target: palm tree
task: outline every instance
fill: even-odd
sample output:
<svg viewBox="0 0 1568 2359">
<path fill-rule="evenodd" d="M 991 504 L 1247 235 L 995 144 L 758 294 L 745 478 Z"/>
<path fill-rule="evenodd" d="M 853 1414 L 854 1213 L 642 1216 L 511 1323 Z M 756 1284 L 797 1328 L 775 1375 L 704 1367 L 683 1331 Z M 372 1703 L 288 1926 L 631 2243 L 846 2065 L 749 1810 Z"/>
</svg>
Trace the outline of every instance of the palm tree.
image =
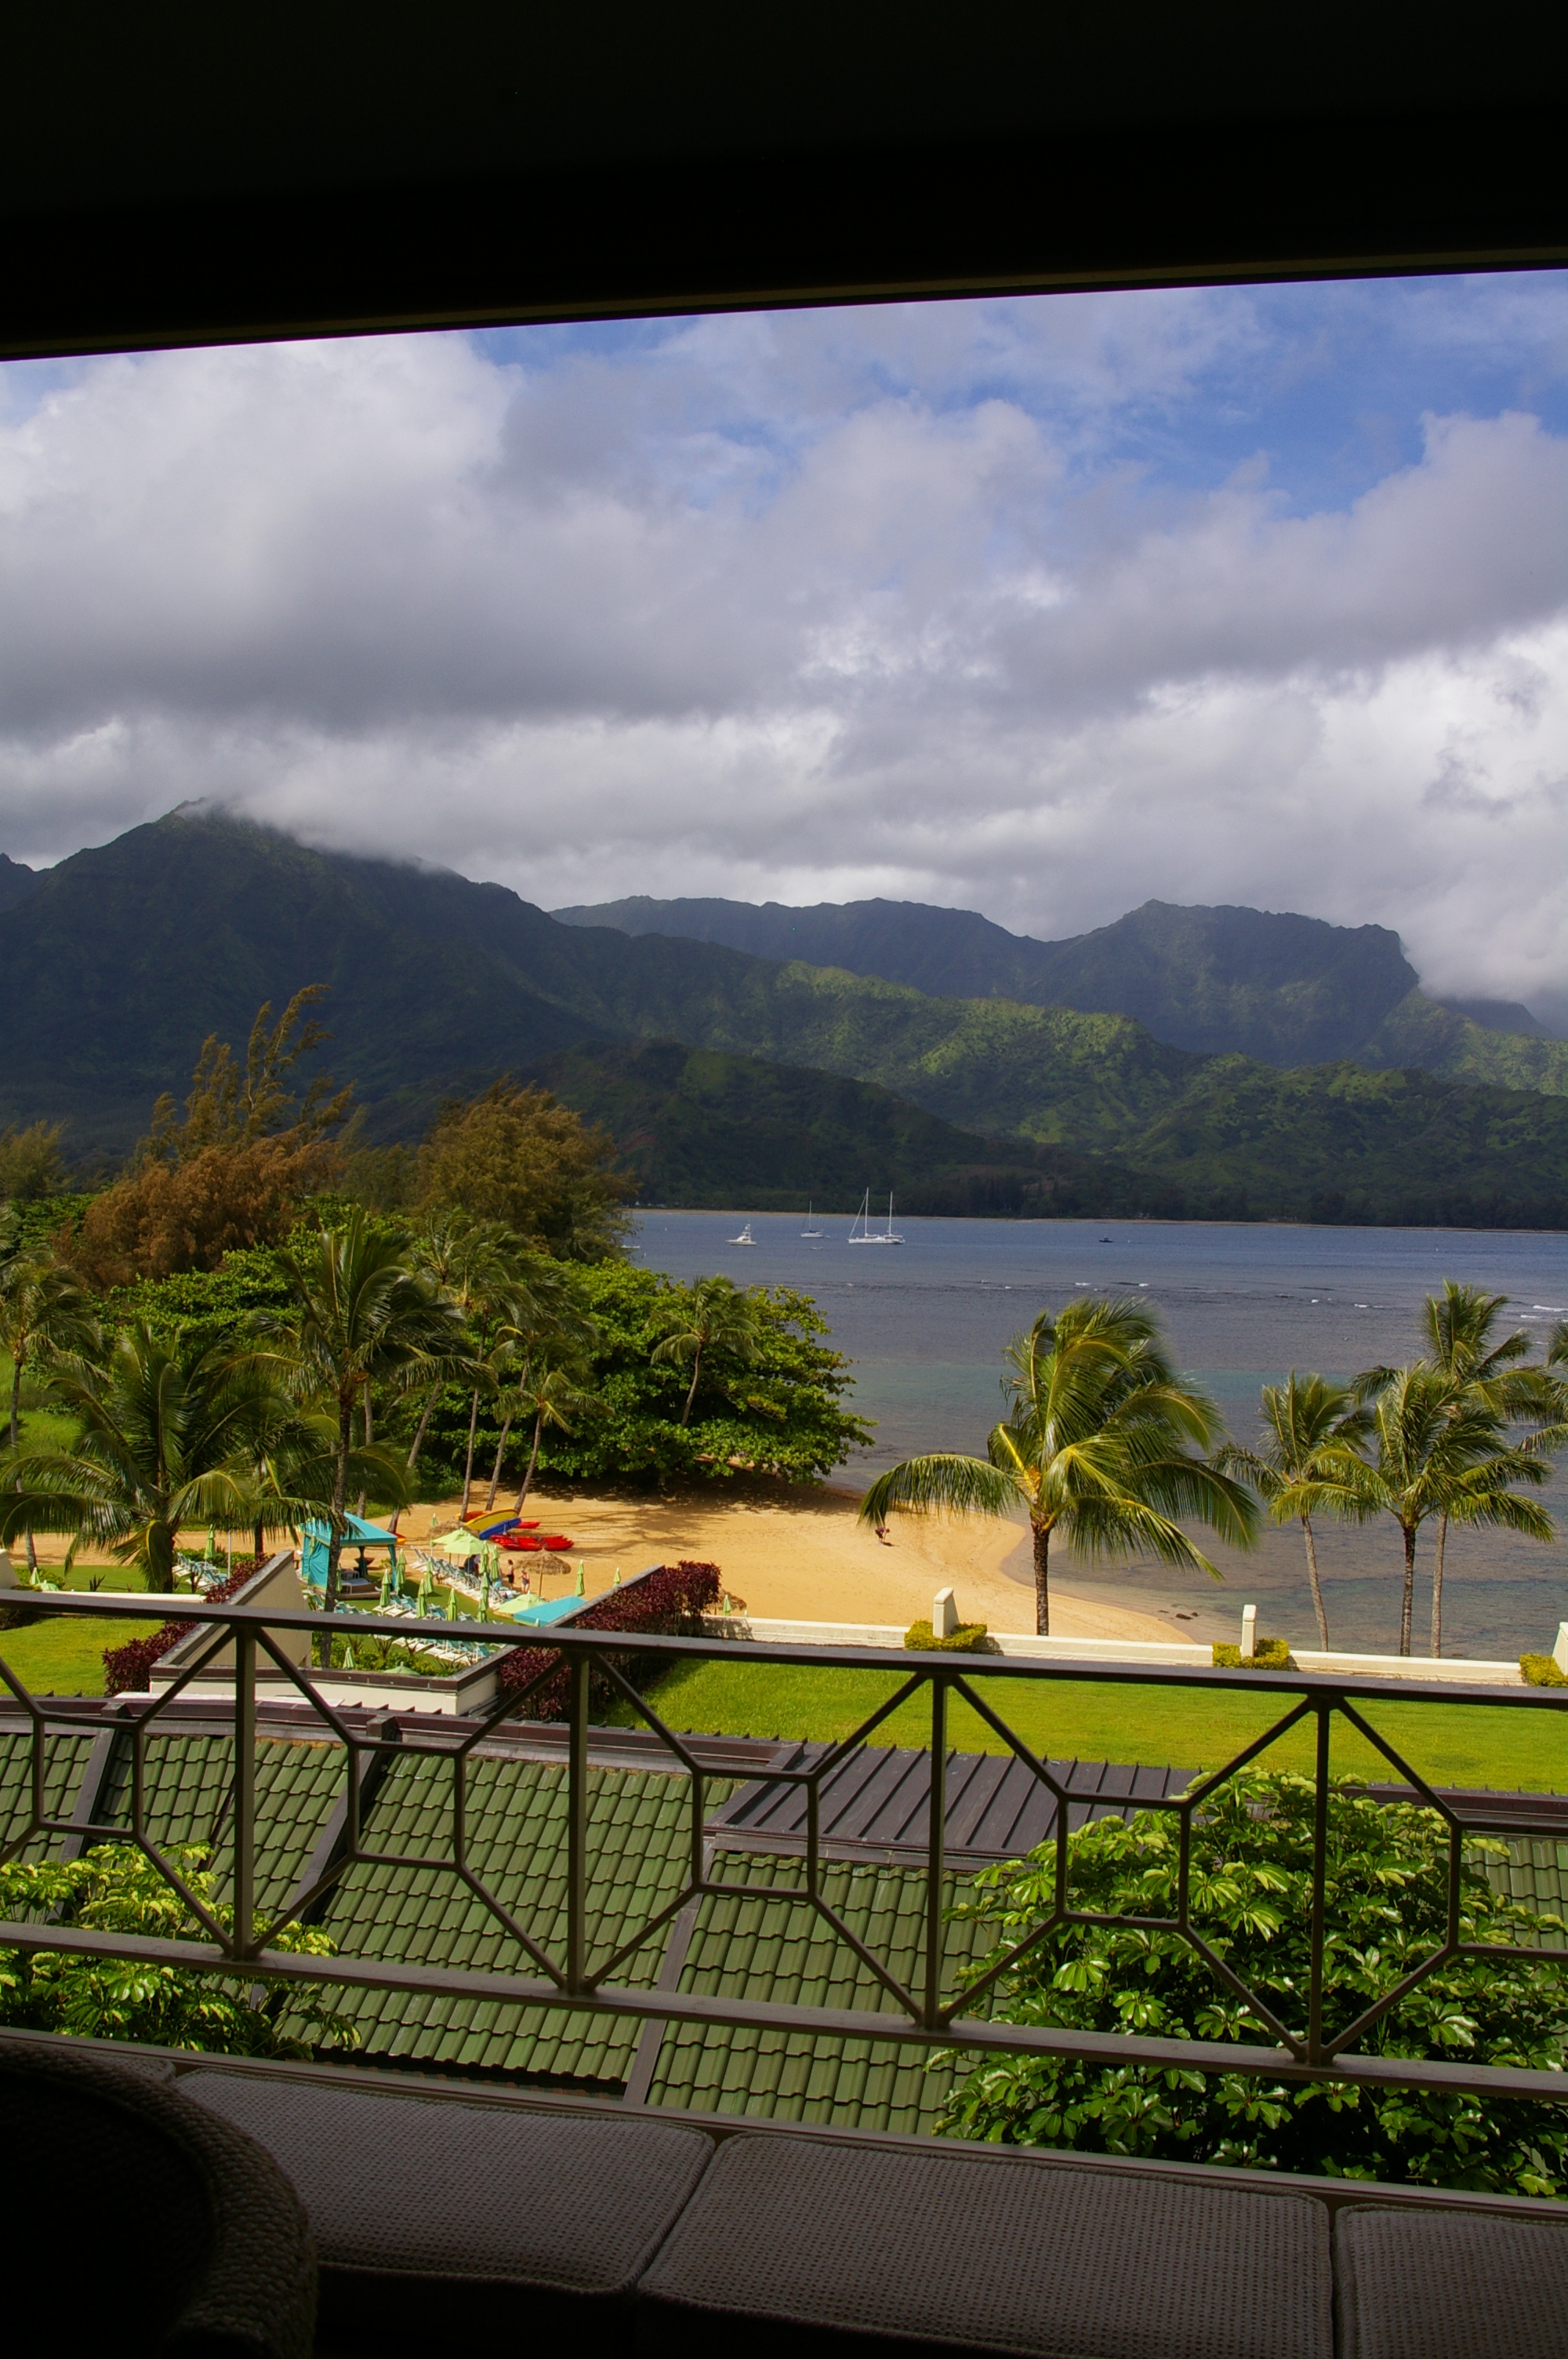
<svg viewBox="0 0 1568 2359">
<path fill-rule="evenodd" d="M 4 1499 L 0 1539 L 25 1527 L 77 1533 L 140 1567 L 148 1590 L 171 1591 L 177 1535 L 182 1525 L 206 1523 L 232 1527 L 250 1519 L 254 1502 L 254 1463 L 258 1448 L 289 1413 L 275 1364 L 260 1356 L 203 1343 L 188 1331 L 158 1333 L 138 1321 L 118 1334 L 104 1364 L 60 1353 L 49 1369 L 51 1394 L 78 1419 L 78 1432 L 70 1448 L 21 1451 L 7 1462 L 16 1495 Z"/>
<path fill-rule="evenodd" d="M 91 1299 L 75 1273 L 49 1251 L 27 1252 L 18 1248 L 16 1217 L 8 1206 L 0 1218 L 0 1345 L 12 1358 L 8 1448 L 14 1457 L 18 1451 L 21 1395 L 25 1370 L 30 1354 L 58 1353 L 93 1357 L 102 1347 L 102 1332 Z M 28 1569 L 36 1574 L 37 1560 L 31 1526 L 25 1532 Z"/>
<path fill-rule="evenodd" d="M 552 1362 L 546 1354 L 524 1364 L 508 1393 L 508 1431 L 513 1415 L 532 1416 L 533 1427 L 530 1452 L 516 1499 L 514 1512 L 521 1513 L 536 1470 L 543 1435 L 547 1427 L 564 1432 L 569 1432 L 573 1417 L 590 1403 L 592 1397 L 579 1382 L 580 1373 L 568 1363 Z M 498 1451 L 496 1474 L 499 1480 L 500 1454 Z M 492 1505 L 496 1485 L 492 1484 Z"/>
<path fill-rule="evenodd" d="M 1369 1430 L 1370 1416 L 1353 1386 L 1338 1386 L 1316 1374 L 1302 1375 L 1292 1369 L 1284 1386 L 1262 1386 L 1260 1398 L 1264 1439 L 1257 1450 L 1231 1443 L 1218 1452 L 1215 1462 L 1227 1473 L 1240 1473 L 1270 1506 L 1275 1522 L 1287 1521 L 1292 1509 L 1279 1510 L 1280 1498 L 1292 1486 L 1336 1469 L 1341 1451 L 1357 1447 Z M 1303 1528 L 1310 1585 L 1321 1647 L 1327 1651 L 1329 1638 L 1310 1511 L 1295 1508 Z"/>
<path fill-rule="evenodd" d="M 1411 1653 L 1416 1547 L 1422 1523 L 1444 1513 L 1452 1522 L 1513 1529 L 1546 1541 L 1553 1536 L 1552 1519 L 1536 1502 L 1518 1495 L 1513 1484 L 1541 1484 L 1546 1476 L 1541 1454 L 1501 1442 L 1498 1419 L 1491 1408 L 1457 1402 L 1452 1379 L 1422 1360 L 1390 1375 L 1372 1404 L 1368 1439 L 1375 1453 L 1370 1462 L 1352 1448 L 1323 1451 L 1317 1473 L 1285 1485 L 1275 1503 L 1276 1515 L 1332 1512 L 1360 1522 L 1385 1512 L 1400 1525 L 1404 1554 L 1400 1654 Z"/>
<path fill-rule="evenodd" d="M 1492 1331 L 1509 1299 L 1448 1279 L 1440 1296 L 1427 1297 L 1423 1312 L 1431 1364 L 1450 1380 L 1453 1397 L 1452 1414 L 1491 1411 L 1500 1434 L 1505 1424 L 1533 1417 L 1544 1427 L 1562 1418 L 1562 1408 L 1550 1377 L 1540 1368 L 1519 1366 L 1531 1349 L 1531 1337 L 1519 1329 L 1493 1343 Z M 1439 1509 L 1432 1590 L 1431 1655 L 1440 1656 L 1445 1549 L 1450 1516 L 1445 1509 Z"/>
<path fill-rule="evenodd" d="M 279 1339 L 291 1364 L 291 1387 L 303 1401 L 318 1401 L 333 1415 L 328 1575 L 324 1608 L 335 1610 L 341 1538 L 354 1451 L 353 1411 L 365 1386 L 376 1378 L 409 1379 L 431 1372 L 444 1380 L 470 1367 L 457 1311 L 406 1265 L 407 1240 L 403 1233 L 370 1223 L 357 1206 L 341 1230 L 320 1229 L 304 1246 L 277 1255 L 291 1299 L 287 1311 L 257 1314 L 254 1332 Z"/>
<path fill-rule="evenodd" d="M 1180 1382 L 1149 1310 L 1129 1300 L 1074 1299 L 1057 1315 L 1046 1311 L 1007 1348 L 1009 1414 L 989 1433 L 987 1459 L 946 1452 L 909 1459 L 881 1475 L 861 1501 L 860 1521 L 881 1526 L 890 1511 L 970 1510 L 1001 1517 L 1022 1507 L 1032 1527 L 1038 1634 L 1049 1635 L 1049 1555 L 1055 1532 L 1092 1557 L 1152 1554 L 1165 1563 L 1193 1567 L 1223 1578 L 1173 1518 L 1195 1516 L 1232 1544 L 1249 1546 L 1256 1531 L 1257 1506 L 1248 1490 L 1206 1456 L 1220 1430 L 1219 1412 L 1204 1396 Z"/>
<path fill-rule="evenodd" d="M 725 1276 L 698 1278 L 690 1288 L 675 1288 L 654 1308 L 647 1332 L 655 1340 L 650 1357 L 653 1362 L 691 1362 L 692 1374 L 679 1424 L 687 1427 L 699 1386 L 705 1356 L 722 1351 L 749 1364 L 757 1358 L 760 1346 L 760 1310 L 754 1290 L 740 1288 Z"/>
<path fill-rule="evenodd" d="M 471 1368 L 470 1409 L 462 1507 L 466 1516 L 471 1486 L 481 1392 L 495 1389 L 520 1337 L 524 1340 L 571 1315 L 564 1274 L 500 1222 L 479 1220 L 457 1207 L 432 1215 L 413 1241 L 409 1256 L 411 1265 L 455 1310 L 478 1342 Z M 409 1451 L 407 1466 L 415 1466 L 445 1377 L 429 1390 Z"/>
</svg>

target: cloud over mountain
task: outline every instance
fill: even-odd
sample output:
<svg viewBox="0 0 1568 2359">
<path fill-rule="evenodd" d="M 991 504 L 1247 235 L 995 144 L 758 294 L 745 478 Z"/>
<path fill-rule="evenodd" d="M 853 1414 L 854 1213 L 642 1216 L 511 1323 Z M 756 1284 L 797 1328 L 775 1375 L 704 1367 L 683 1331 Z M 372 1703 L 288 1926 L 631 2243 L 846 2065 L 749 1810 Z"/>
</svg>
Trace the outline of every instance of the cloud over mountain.
<svg viewBox="0 0 1568 2359">
<path fill-rule="evenodd" d="M 7 375 L 0 441 L 0 841 L 16 857 L 49 858 L 194 795 L 228 800 L 327 844 L 434 857 L 551 904 L 642 891 L 811 900 L 878 893 L 966 905 L 1043 935 L 1079 931 L 1143 899 L 1242 901 L 1398 927 L 1431 985 L 1544 1002 L 1568 987 L 1568 443 L 1558 390 L 1568 293 L 1558 278 L 1454 288 L 1147 295 L 168 354 Z"/>
</svg>

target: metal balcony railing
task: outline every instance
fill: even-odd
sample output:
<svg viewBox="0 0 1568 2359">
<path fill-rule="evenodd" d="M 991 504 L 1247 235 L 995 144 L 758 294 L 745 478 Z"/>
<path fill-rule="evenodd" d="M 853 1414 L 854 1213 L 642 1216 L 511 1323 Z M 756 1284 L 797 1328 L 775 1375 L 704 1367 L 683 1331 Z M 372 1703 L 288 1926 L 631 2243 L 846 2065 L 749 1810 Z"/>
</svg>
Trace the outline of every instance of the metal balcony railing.
<svg viewBox="0 0 1568 2359">
<path fill-rule="evenodd" d="M 1519 1949 L 1462 1939 L 1461 1872 L 1467 1843 L 1478 1835 L 1540 1834 L 1524 1796 L 1511 1817 L 1503 1795 L 1461 1808 L 1430 1784 L 1367 1717 L 1360 1705 L 1455 1706 L 1454 1686 L 1305 1674 L 1037 1661 L 1000 1656 L 903 1655 L 891 1663 L 886 1649 L 739 1642 L 730 1638 L 487 1625 L 486 1642 L 547 1657 L 543 1669 L 458 1727 L 435 1713 L 404 1713 L 395 1729 L 348 1718 L 283 1641 L 300 1633 L 414 1640 L 448 1635 L 448 1625 L 232 1604 L 199 1605 L 201 1643 L 185 1642 L 180 1672 L 158 1696 L 121 1708 L 132 1760 L 128 1825 L 51 1815 L 50 1744 L 82 1735 L 82 1703 L 30 1693 L 0 1651 L 0 1680 L 22 1711 L 30 1754 L 27 1818 L 0 1859 L 49 1837 L 135 1843 L 184 1900 L 203 1938 L 162 1940 L 51 1922 L 0 1922 L 0 1944 L 23 1950 L 83 1952 L 330 1985 L 985 2052 L 1063 2055 L 1090 2061 L 1565 2100 L 1568 2082 L 1558 2072 L 1365 2054 L 1356 2043 L 1429 1975 L 1454 1959 L 1519 1961 Z M 1275 1701 L 1280 1712 L 1265 1731 L 1182 1792 L 1136 1805 L 1173 1814 L 1180 1837 L 1175 1913 L 1113 1918 L 1073 1905 L 1069 1822 L 1078 1794 L 1009 1725 L 1002 1708 L 1013 1683 L 1045 1681 L 1244 1692 Z M 627 1655 L 661 1666 L 696 1659 L 902 1674 L 885 1700 L 843 1739 L 764 1777 L 805 1791 L 805 1871 L 798 1884 L 725 1883 L 711 1844 L 707 1789 L 715 1773 L 625 1675 Z M 1356 1731 L 1448 1828 L 1444 1939 L 1354 2021 L 1331 2034 L 1324 2020 L 1331 1736 L 1336 1718 Z M 1222 1783 L 1303 1723 L 1316 1737 L 1309 1985 L 1302 2020 L 1288 2022 L 1217 1953 L 1193 1916 L 1190 1872 L 1195 1823 Z M 960 1698 L 1055 1799 L 1052 1912 L 979 1980 L 946 1995 L 944 1899 L 950 1706 Z M 1176 2039 L 991 2021 L 971 2011 L 981 1995 L 1053 1930 L 1109 1923 L 1180 1937 L 1278 2044 Z M 895 1712 L 921 1694 L 928 1700 L 930 1773 L 922 1967 L 908 1987 L 835 1910 L 824 1890 L 821 1801 L 825 1782 Z M 688 1904 L 725 1893 L 809 1908 L 830 1926 L 893 2002 L 884 2011 L 786 2005 L 625 1984 L 616 1974 Z M 605 1955 L 590 1955 L 589 1685 L 595 1674 L 633 1710 L 689 1781 L 689 1854 L 680 1890 Z M 563 1927 L 522 1923 L 477 1875 L 470 1859 L 468 1780 L 476 1748 L 565 1666 L 568 1862 Z M 488 1911 L 520 1953 L 515 1974 L 335 1955 L 330 1961 L 276 1950 L 276 1937 L 356 1865 L 449 1875 Z M 257 1921 L 257 1674 L 265 1665 L 270 1690 L 285 1680 L 342 1749 L 341 1832 L 329 1866 L 271 1924 Z M 232 1682 L 232 1925 L 206 1907 L 148 1832 L 145 1752 L 175 1700 L 201 1677 Z M 376 1849 L 361 1811 L 366 1768 L 390 1752 L 435 1756 L 450 1767 L 449 1835 L 446 1859 Z M 26 1603 L 44 1614 L 161 1622 L 171 1602 L 162 1597 L 27 1593 Z M 1497 1688 L 1465 1694 L 1469 1708 L 1522 1713 L 1568 1712 L 1568 1690 Z"/>
</svg>

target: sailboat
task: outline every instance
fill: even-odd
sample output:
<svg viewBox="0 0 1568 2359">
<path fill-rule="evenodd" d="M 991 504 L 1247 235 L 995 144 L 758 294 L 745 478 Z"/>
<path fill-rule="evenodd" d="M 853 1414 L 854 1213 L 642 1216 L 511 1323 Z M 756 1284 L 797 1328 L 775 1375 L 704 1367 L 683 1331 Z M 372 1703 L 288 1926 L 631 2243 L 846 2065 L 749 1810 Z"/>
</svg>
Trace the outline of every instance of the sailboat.
<svg viewBox="0 0 1568 2359">
<path fill-rule="evenodd" d="M 799 1234 L 803 1239 L 819 1239 L 823 1233 L 813 1224 L 813 1205 L 808 1200 L 807 1226 Z"/>
<path fill-rule="evenodd" d="M 848 1239 L 850 1244 L 881 1245 L 903 1245 L 904 1238 L 892 1228 L 892 1196 L 890 1191 L 886 1228 L 880 1232 L 871 1231 L 869 1221 L 869 1187 Z"/>
<path fill-rule="evenodd" d="M 748 1221 L 743 1226 L 742 1231 L 735 1237 L 728 1241 L 732 1245 L 745 1247 L 754 1247 L 757 1242 L 752 1233 L 752 1223 Z"/>
</svg>

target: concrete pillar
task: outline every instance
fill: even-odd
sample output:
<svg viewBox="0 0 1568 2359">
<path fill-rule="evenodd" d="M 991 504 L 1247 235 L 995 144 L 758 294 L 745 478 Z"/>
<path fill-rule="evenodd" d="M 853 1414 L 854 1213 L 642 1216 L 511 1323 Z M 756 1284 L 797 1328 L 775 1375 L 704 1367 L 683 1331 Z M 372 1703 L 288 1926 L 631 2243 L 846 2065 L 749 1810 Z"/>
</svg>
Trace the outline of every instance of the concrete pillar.
<svg viewBox="0 0 1568 2359">
<path fill-rule="evenodd" d="M 940 1637 L 952 1636 L 959 1625 L 958 1617 L 953 1588 L 947 1587 L 937 1593 L 934 1600 L 931 1617 L 934 1636 Z"/>
<path fill-rule="evenodd" d="M 1241 1619 L 1240 1655 L 1244 1662 L 1253 1658 L 1256 1652 L 1257 1626 L 1257 1608 L 1255 1604 L 1249 1603 L 1243 1606 Z"/>
</svg>

